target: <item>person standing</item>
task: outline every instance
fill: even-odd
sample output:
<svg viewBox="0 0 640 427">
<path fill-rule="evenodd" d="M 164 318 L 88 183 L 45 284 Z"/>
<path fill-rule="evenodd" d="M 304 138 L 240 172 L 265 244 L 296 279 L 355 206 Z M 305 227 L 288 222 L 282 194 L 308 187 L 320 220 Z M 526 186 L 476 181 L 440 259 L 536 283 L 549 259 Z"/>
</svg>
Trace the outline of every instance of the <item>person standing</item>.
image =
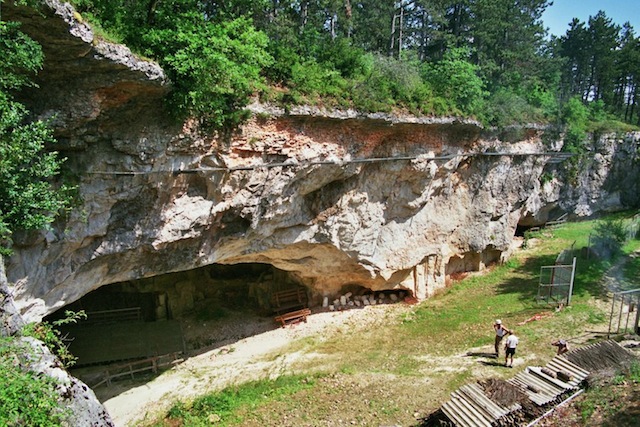
<svg viewBox="0 0 640 427">
<path fill-rule="evenodd" d="M 497 319 L 493 325 L 495 332 L 495 341 L 494 345 L 495 355 L 497 359 L 499 356 L 499 350 L 501 342 L 505 335 L 511 332 L 503 325 L 501 320 Z"/>
<path fill-rule="evenodd" d="M 515 334 L 515 330 L 511 330 L 506 340 L 505 345 L 505 366 L 507 366 L 507 362 L 510 357 L 510 362 L 508 366 L 512 368 L 513 362 L 513 357 L 516 352 L 516 348 L 519 342 L 518 338 Z"/>
</svg>

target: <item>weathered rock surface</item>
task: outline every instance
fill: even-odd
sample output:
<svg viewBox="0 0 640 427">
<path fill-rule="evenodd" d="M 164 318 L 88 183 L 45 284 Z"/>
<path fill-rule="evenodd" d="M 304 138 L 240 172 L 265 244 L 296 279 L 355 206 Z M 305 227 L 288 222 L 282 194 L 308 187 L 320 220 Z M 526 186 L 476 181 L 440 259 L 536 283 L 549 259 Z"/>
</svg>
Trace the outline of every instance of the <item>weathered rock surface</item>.
<svg viewBox="0 0 640 427">
<path fill-rule="evenodd" d="M 0 337 L 5 337 L 14 335 L 24 326 L 24 322 L 13 302 L 12 296 L 8 287 L 4 265 L 4 260 L 2 256 L 0 256 Z"/>
<path fill-rule="evenodd" d="M 507 140 L 472 121 L 410 117 L 362 116 L 355 112 L 323 112 L 311 109 L 292 110 L 287 114 L 270 106 L 252 105 L 258 114 L 228 139 L 200 132 L 187 124 L 179 126 L 167 119 L 161 99 L 169 88 L 158 65 L 136 59 L 126 49 L 98 42 L 68 8 L 50 0 L 51 12 L 44 17 L 7 5 L 3 18 L 25 21 L 24 30 L 43 44 L 49 57 L 39 78 L 40 90 L 24 94 L 24 100 L 39 117 L 54 117 L 61 150 L 69 159 L 67 166 L 79 175 L 82 204 L 68 219 L 40 238 L 18 239 L 7 270 L 17 304 L 28 319 L 38 319 L 103 285 L 192 269 L 210 264 L 267 263 L 288 272 L 314 291 L 320 302 L 323 295 L 335 296 L 344 286 L 356 284 L 374 290 L 402 288 L 423 299 L 444 285 L 448 273 L 476 270 L 508 256 L 511 241 L 519 222 L 540 223 L 563 211 L 583 216 L 600 210 L 638 205 L 638 135 L 605 140 L 589 167 L 582 168 L 574 185 L 566 185 L 549 156 L 534 155 L 562 145 L 544 129 L 528 128 L 511 131 Z M 551 178 L 541 185 L 542 174 Z M 624 188 L 615 187 L 621 178 Z"/>
<path fill-rule="evenodd" d="M 59 361 L 46 347 L 41 341 L 28 337 L 18 337 L 20 330 L 24 325 L 24 321 L 14 306 L 12 296 L 9 291 L 4 270 L 4 261 L 0 255 L 0 337 L 13 337 L 16 347 L 24 349 L 14 357 L 22 370 L 36 372 L 50 377 L 55 380 L 60 398 L 60 407 L 68 411 L 68 417 L 65 425 L 74 426 L 108 427 L 113 425 L 111 418 L 90 388 L 62 368 Z"/>
<path fill-rule="evenodd" d="M 94 427 L 113 427 L 114 423 L 104 407 L 98 400 L 92 390 L 84 383 L 71 375 L 61 367 L 58 360 L 41 341 L 29 337 L 15 338 L 24 349 L 17 357 L 22 369 L 46 375 L 52 378 L 57 385 L 55 390 L 60 394 L 59 407 L 67 413 L 63 425 L 71 427 L 79 426 Z"/>
</svg>

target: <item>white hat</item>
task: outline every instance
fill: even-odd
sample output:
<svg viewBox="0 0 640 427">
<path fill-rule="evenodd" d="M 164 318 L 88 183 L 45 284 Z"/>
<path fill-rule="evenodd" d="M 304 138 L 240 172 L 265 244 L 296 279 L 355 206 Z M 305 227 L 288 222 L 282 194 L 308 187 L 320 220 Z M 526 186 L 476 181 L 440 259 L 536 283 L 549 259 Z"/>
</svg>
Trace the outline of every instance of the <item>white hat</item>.
<svg viewBox="0 0 640 427">
<path fill-rule="evenodd" d="M 498 319 L 495 321 L 495 325 L 496 324 L 500 325 L 502 323 L 500 319 Z"/>
</svg>

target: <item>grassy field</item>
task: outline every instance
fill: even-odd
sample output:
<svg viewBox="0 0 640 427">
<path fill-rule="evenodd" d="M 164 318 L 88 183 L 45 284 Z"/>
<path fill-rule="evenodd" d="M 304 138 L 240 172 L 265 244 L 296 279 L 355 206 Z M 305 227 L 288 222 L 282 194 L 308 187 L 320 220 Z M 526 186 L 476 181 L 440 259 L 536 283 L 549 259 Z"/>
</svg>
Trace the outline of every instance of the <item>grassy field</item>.
<svg viewBox="0 0 640 427">
<path fill-rule="evenodd" d="M 516 253 L 507 264 L 492 267 L 482 274 L 472 274 L 451 284 L 437 296 L 414 306 L 398 304 L 386 311 L 385 317 L 362 326 L 348 325 L 329 336 L 315 336 L 292 343 L 290 347 L 270 357 L 274 360 L 284 352 L 298 352 L 315 356 L 304 358 L 292 370 L 276 380 L 264 380 L 238 385 L 192 401 L 180 403 L 148 425 L 160 426 L 240 425 L 247 426 L 416 425 L 419 418 L 438 408 L 452 390 L 469 381 L 489 377 L 508 378 L 527 365 L 544 364 L 555 354 L 550 342 L 558 338 L 568 339 L 572 346 L 583 344 L 595 331 L 607 331 L 610 303 L 602 283 L 603 276 L 613 265 L 619 265 L 630 283 L 640 277 L 640 257 L 633 253 L 640 248 L 639 240 L 632 240 L 624 246 L 622 255 L 610 260 L 584 259 L 580 257 L 580 248 L 587 246 L 595 221 L 583 221 L 527 235 L 525 248 Z M 578 258 L 572 305 L 559 310 L 535 302 L 541 266 L 552 265 L 560 252 L 572 246 Z M 496 361 L 481 355 L 493 351 L 493 321 L 499 317 L 508 328 L 516 328 L 521 341 L 516 358 L 516 370 L 505 369 Z M 634 213 L 624 213 L 615 218 L 630 222 Z"/>
</svg>

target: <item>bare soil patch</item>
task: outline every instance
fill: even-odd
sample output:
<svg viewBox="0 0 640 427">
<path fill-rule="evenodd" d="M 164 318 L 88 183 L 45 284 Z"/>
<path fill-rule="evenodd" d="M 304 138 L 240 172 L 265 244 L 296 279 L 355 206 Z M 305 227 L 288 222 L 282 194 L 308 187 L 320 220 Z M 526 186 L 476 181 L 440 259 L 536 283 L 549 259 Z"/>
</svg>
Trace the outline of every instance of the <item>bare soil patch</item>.
<svg viewBox="0 0 640 427">
<path fill-rule="evenodd" d="M 208 347 L 192 351 L 183 363 L 154 377 L 143 377 L 116 382 L 111 387 L 101 386 L 94 390 L 97 396 L 105 405 L 118 427 L 130 426 L 143 419 L 147 419 L 162 410 L 167 410 L 176 400 L 188 400 L 204 393 L 222 389 L 227 386 L 263 378 L 274 378 L 291 372 L 291 367 L 302 359 L 316 357 L 312 354 L 284 350 L 297 341 L 312 336 L 325 338 L 342 331 L 346 327 L 355 330 L 366 327 L 387 316 L 388 312 L 409 309 L 405 304 L 371 306 L 353 310 L 313 313 L 306 323 L 300 323 L 281 328 L 274 323 L 273 319 L 256 316 L 250 317 L 245 313 L 236 313 L 217 321 L 199 322 L 194 319 L 188 320 L 185 325 L 185 337 L 192 347 L 200 343 L 211 343 Z"/>
</svg>

